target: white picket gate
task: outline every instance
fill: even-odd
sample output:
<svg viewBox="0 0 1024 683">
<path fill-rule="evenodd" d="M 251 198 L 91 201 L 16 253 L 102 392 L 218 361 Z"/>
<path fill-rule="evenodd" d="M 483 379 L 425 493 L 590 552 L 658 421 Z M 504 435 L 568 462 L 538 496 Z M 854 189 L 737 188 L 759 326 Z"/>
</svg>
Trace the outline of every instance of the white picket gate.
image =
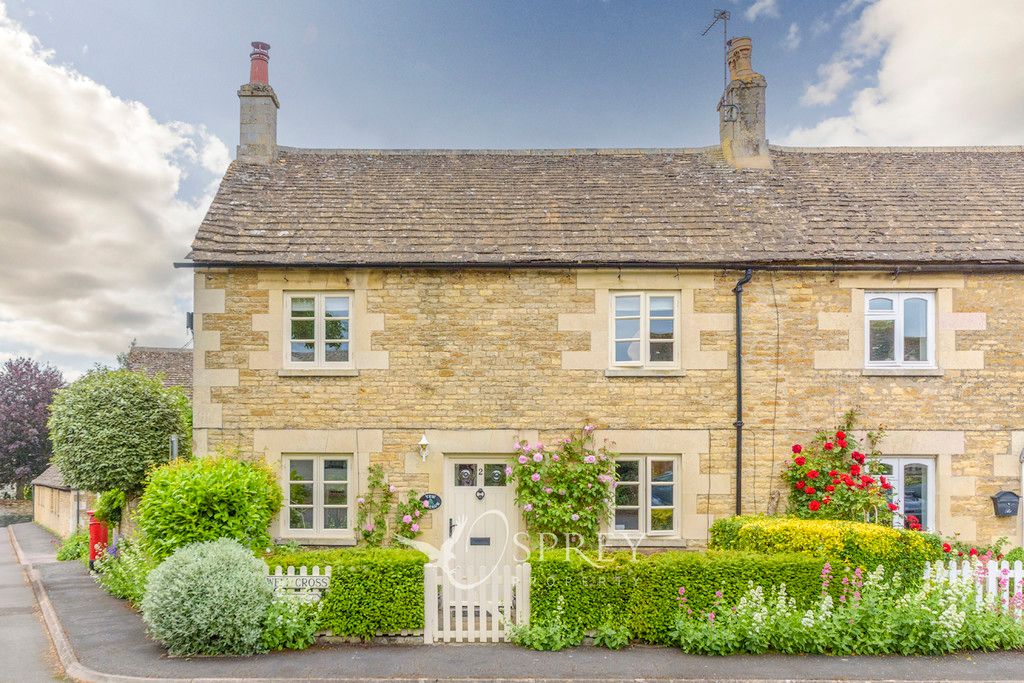
<svg viewBox="0 0 1024 683">
<path fill-rule="evenodd" d="M 311 571 L 305 566 L 301 566 L 297 572 L 295 566 L 288 566 L 285 572 L 281 566 L 277 566 L 272 574 L 268 566 L 266 578 L 267 582 L 278 596 L 293 598 L 309 602 L 317 602 L 329 586 L 331 574 L 331 566 L 327 566 L 322 569 L 318 566 L 314 566 Z"/>
<path fill-rule="evenodd" d="M 508 624 L 525 624 L 529 618 L 529 601 L 531 568 L 528 562 L 512 566 L 502 565 L 494 568 L 474 567 L 463 573 L 455 580 L 435 564 L 427 564 L 424 568 L 424 643 L 429 644 L 436 642 L 497 642 L 506 639 Z"/>
<path fill-rule="evenodd" d="M 979 607 L 984 601 L 986 596 L 991 595 L 995 605 L 1009 605 L 1014 596 L 1024 591 L 1024 568 L 1021 561 L 1015 561 L 1012 566 L 1006 561 L 997 562 L 993 560 L 983 564 L 966 560 L 959 562 L 951 559 L 947 562 L 938 561 L 926 566 L 924 573 L 925 578 L 935 577 L 950 582 L 974 583 L 976 600 Z M 1017 609 L 1018 617 L 1024 617 L 1024 613 Z"/>
</svg>

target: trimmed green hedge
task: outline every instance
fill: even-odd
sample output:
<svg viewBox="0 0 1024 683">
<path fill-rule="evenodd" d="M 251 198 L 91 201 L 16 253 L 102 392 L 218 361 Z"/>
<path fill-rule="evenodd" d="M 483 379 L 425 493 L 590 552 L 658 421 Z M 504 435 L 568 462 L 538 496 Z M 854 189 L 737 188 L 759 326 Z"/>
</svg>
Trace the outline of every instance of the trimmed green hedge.
<svg viewBox="0 0 1024 683">
<path fill-rule="evenodd" d="M 798 606 L 807 606 L 820 595 L 822 560 L 801 554 L 763 555 L 749 552 L 715 551 L 704 553 L 673 551 L 638 557 L 634 562 L 628 553 L 609 554 L 596 566 L 571 553 L 568 561 L 563 553 L 547 553 L 542 561 L 536 553 L 532 558 L 531 601 L 531 621 L 547 624 L 552 618 L 562 596 L 563 621 L 570 630 L 592 631 L 611 618 L 629 629 L 634 639 L 654 643 L 671 644 L 668 636 L 679 613 L 679 587 L 686 588 L 687 606 L 696 611 L 711 609 L 717 590 L 722 590 L 724 605 L 734 605 L 746 591 L 750 581 L 773 591 L 781 582 L 786 584 L 788 594 L 796 600 Z"/>
<path fill-rule="evenodd" d="M 426 556 L 417 551 L 405 549 L 354 548 L 338 550 L 292 551 L 277 549 L 264 558 L 270 567 L 332 566 L 332 574 L 329 589 L 321 599 L 319 630 L 326 630 L 335 635 L 368 639 L 378 634 L 391 634 L 422 629 L 424 625 L 423 565 L 427 562 Z"/>
<path fill-rule="evenodd" d="M 897 571 L 911 582 L 917 582 L 922 576 L 926 562 L 943 559 L 942 540 L 934 534 L 892 528 L 884 525 L 836 520 L 810 520 L 785 517 L 762 517 L 748 516 L 722 519 L 712 523 L 710 544 L 713 549 L 740 550 L 772 554 L 798 552 L 830 561 L 837 570 L 845 566 L 859 567 L 870 572 L 882 564 L 889 573 Z"/>
</svg>

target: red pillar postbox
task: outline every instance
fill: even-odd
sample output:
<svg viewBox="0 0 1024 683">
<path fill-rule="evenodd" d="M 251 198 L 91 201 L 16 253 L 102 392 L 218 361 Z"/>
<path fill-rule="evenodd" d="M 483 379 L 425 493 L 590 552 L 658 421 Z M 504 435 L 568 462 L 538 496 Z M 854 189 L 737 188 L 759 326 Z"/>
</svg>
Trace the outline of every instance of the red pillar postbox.
<svg viewBox="0 0 1024 683">
<path fill-rule="evenodd" d="M 92 570 L 97 556 L 97 545 L 102 545 L 104 548 L 108 543 L 108 529 L 106 524 L 94 518 L 94 511 L 91 510 L 87 511 L 89 519 L 89 566 Z"/>
</svg>

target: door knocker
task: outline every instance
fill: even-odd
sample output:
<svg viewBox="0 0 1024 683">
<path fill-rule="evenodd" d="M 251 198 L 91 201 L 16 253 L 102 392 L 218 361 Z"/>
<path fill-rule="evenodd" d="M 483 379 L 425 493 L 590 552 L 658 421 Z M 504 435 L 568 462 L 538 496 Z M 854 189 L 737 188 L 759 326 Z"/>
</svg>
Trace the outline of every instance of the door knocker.
<svg viewBox="0 0 1024 683">
<path fill-rule="evenodd" d="M 476 493 L 475 493 L 477 500 L 483 500 L 485 496 L 485 492 L 483 488 L 482 487 L 477 489 Z"/>
</svg>

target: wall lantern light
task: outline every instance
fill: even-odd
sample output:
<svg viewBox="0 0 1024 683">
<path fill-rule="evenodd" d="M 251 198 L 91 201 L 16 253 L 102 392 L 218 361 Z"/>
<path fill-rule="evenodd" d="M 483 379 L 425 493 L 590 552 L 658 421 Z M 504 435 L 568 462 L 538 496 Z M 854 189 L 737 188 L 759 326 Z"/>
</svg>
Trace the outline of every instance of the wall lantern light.
<svg viewBox="0 0 1024 683">
<path fill-rule="evenodd" d="M 424 434 L 419 442 L 419 451 L 422 461 L 425 462 L 429 454 L 429 443 L 427 438 L 425 434 Z"/>
</svg>

